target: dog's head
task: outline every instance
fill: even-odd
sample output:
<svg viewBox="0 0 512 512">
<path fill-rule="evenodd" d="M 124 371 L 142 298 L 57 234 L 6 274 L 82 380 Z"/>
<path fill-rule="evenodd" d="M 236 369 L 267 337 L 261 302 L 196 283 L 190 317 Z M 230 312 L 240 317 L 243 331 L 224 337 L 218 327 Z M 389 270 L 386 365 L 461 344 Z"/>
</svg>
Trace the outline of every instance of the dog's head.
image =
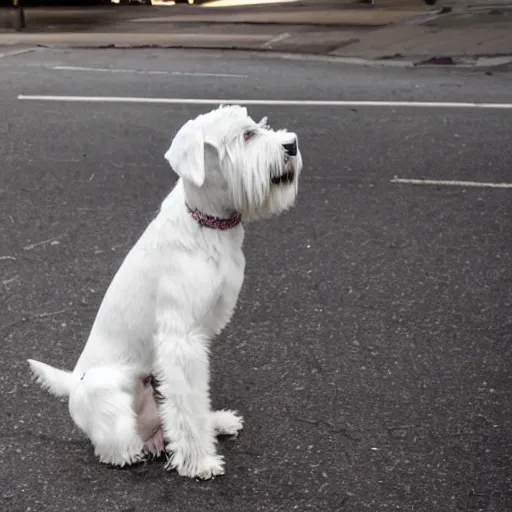
<svg viewBox="0 0 512 512">
<path fill-rule="evenodd" d="M 186 187 L 193 195 L 208 197 L 208 201 L 219 203 L 224 209 L 241 213 L 245 220 L 270 217 L 287 209 L 293 205 L 298 191 L 298 180 L 303 165 L 296 134 L 284 130 L 274 131 L 268 126 L 266 117 L 257 123 L 247 115 L 247 109 L 240 106 L 223 106 L 188 122 L 179 130 L 165 156 L 173 169 L 184 181 Z"/>
</svg>

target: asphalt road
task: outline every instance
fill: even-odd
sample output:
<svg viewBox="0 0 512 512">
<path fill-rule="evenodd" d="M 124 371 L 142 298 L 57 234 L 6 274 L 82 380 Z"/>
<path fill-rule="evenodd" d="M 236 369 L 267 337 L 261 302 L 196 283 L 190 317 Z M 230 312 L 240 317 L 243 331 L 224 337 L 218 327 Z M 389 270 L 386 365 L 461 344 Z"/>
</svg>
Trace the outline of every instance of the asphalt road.
<svg viewBox="0 0 512 512">
<path fill-rule="evenodd" d="M 162 460 L 121 471 L 98 464 L 88 442 L 73 425 L 65 404 L 41 391 L 29 378 L 28 356 L 71 370 L 81 350 L 109 280 L 176 180 L 162 156 L 180 125 L 209 106 L 43 102 L 17 101 L 17 94 L 94 95 L 183 98 L 450 101 L 512 102 L 509 73 L 436 69 L 378 69 L 238 54 L 149 50 L 60 51 L 48 49 L 0 59 L 0 415 L 0 509 L 6 511 L 153 511 L 319 511 L 465 511 L 506 512 L 512 510 L 512 253 L 512 189 L 395 184 L 393 177 L 512 183 L 512 111 L 503 109 L 379 107 L 252 106 L 254 118 L 268 114 L 272 125 L 292 128 L 300 137 L 305 164 L 297 208 L 277 219 L 248 225 L 245 244 L 248 263 L 245 284 L 233 322 L 213 345 L 213 406 L 239 409 L 246 419 L 245 428 L 238 440 L 221 440 L 218 450 L 226 456 L 227 475 L 202 484 L 164 471 Z"/>
</svg>

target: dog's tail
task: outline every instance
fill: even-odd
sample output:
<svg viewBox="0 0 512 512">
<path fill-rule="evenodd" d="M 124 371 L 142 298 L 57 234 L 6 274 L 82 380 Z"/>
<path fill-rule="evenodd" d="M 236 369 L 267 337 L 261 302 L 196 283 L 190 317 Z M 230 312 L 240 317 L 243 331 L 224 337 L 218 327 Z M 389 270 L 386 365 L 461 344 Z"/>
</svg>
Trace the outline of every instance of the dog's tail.
<svg viewBox="0 0 512 512">
<path fill-rule="evenodd" d="M 36 381 L 40 384 L 42 388 L 47 390 L 54 395 L 61 397 L 70 395 L 71 391 L 77 383 L 78 379 L 76 375 L 70 372 L 57 369 L 44 363 L 29 359 L 27 359 Z"/>
</svg>

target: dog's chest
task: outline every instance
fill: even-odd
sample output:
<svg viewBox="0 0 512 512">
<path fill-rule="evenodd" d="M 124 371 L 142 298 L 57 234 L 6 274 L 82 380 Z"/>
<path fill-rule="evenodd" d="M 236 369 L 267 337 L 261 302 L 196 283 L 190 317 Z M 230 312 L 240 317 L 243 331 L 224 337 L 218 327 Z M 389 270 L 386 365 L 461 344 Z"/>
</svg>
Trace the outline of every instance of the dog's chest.
<svg viewBox="0 0 512 512">
<path fill-rule="evenodd" d="M 245 263 L 245 258 L 242 250 L 239 244 L 228 248 L 224 247 L 222 251 L 217 252 L 212 257 L 215 261 L 215 265 L 217 272 L 217 282 L 219 286 L 217 295 L 217 299 L 209 315 L 209 319 L 208 323 L 211 328 L 212 334 L 217 335 L 231 319 L 244 279 Z"/>
<path fill-rule="evenodd" d="M 242 251 L 241 249 L 220 260 L 219 263 L 219 273 L 221 277 L 221 291 L 225 294 L 238 296 L 243 283 L 245 264 L 245 259 Z"/>
</svg>

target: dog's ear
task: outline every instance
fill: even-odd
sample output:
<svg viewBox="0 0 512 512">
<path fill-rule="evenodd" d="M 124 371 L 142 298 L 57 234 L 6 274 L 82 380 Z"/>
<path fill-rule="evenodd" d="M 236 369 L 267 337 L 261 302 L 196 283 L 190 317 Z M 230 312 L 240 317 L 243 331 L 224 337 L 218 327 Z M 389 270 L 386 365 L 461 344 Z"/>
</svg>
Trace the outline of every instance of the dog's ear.
<svg viewBox="0 0 512 512">
<path fill-rule="evenodd" d="M 269 117 L 265 116 L 258 122 L 258 124 L 260 127 L 264 127 L 267 126 L 268 122 L 268 118 Z"/>
<path fill-rule="evenodd" d="M 205 179 L 205 173 L 204 148 L 205 142 L 201 125 L 192 120 L 186 123 L 177 133 L 164 156 L 176 174 L 182 178 L 189 181 L 198 187 L 203 186 Z"/>
</svg>

